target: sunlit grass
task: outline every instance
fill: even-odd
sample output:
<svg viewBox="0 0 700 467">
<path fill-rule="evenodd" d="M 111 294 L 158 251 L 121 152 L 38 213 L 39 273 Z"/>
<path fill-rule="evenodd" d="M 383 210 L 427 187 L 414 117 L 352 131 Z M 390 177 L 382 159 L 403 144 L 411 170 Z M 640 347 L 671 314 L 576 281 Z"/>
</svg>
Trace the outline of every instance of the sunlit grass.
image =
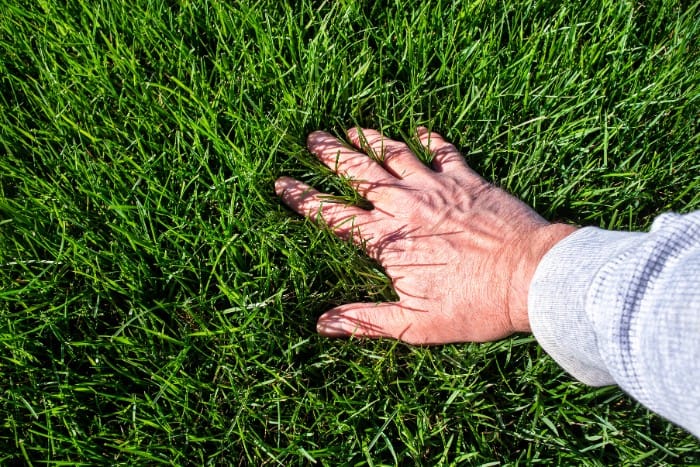
<svg viewBox="0 0 700 467">
<path fill-rule="evenodd" d="M 307 132 L 320 129 L 337 133 L 354 124 L 381 129 L 394 138 L 409 138 L 419 123 L 444 133 L 483 175 L 527 201 L 548 218 L 621 229 L 646 229 L 656 213 L 700 209 L 700 4 L 696 2 L 416 2 L 170 2 L 155 0 L 74 2 L 11 0 L 0 13 L 0 464 L 158 463 L 409 464 L 561 463 L 578 464 L 700 463 L 698 440 L 640 407 L 615 388 L 590 389 L 572 380 L 526 335 L 490 344 L 417 348 L 386 341 L 332 341 L 315 336 L 315 318 L 328 307 L 345 302 L 391 297 L 392 292 L 380 269 L 356 250 L 292 214 L 274 197 L 273 180 L 281 174 L 294 175 L 324 190 L 352 195 L 303 148 Z"/>
</svg>

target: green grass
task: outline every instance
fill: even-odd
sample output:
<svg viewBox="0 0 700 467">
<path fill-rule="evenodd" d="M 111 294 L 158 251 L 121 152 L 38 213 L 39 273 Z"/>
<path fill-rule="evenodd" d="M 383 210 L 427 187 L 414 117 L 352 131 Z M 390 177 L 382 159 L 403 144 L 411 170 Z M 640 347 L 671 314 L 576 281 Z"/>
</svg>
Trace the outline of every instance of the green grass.
<svg viewBox="0 0 700 467">
<path fill-rule="evenodd" d="M 646 410 L 615 388 L 590 389 L 572 380 L 526 335 L 490 344 L 416 348 L 389 341 L 326 340 L 315 335 L 315 319 L 324 309 L 344 302 L 391 297 L 392 291 L 380 269 L 362 254 L 284 208 L 273 194 L 273 180 L 281 174 L 293 175 L 328 191 L 351 194 L 304 149 L 306 133 L 319 128 L 339 134 L 354 124 L 381 129 L 394 138 L 407 138 L 422 123 L 451 139 L 480 173 L 527 201 L 548 218 L 618 229 L 646 230 L 655 215 L 668 209 L 684 212 L 700 208 L 700 2 L 565 1 L 291 2 L 9 0 L 0 7 L 0 464 L 308 464 L 581 464 L 700 463 L 699 442 Z"/>
</svg>

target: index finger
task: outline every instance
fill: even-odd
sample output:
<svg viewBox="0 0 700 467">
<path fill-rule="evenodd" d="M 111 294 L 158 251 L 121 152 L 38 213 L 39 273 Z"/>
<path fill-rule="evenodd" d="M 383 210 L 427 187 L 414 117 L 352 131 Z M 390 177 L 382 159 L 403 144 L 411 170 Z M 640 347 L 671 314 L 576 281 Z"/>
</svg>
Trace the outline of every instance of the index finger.
<svg viewBox="0 0 700 467">
<path fill-rule="evenodd" d="M 361 246 L 369 233 L 366 227 L 374 221 L 374 217 L 371 211 L 367 211 L 359 207 L 336 202 L 330 196 L 320 192 L 304 183 L 289 177 L 280 177 L 275 183 L 275 191 L 285 204 L 298 213 L 308 218 L 315 223 L 328 226 L 335 234 L 344 239 L 351 240 Z"/>
</svg>

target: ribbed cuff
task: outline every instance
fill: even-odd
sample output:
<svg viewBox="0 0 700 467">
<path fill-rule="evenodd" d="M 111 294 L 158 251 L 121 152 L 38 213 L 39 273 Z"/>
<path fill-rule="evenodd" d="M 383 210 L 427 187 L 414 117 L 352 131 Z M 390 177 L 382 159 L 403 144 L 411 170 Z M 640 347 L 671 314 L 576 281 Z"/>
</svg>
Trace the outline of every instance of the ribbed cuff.
<svg viewBox="0 0 700 467">
<path fill-rule="evenodd" d="M 616 383 L 608 371 L 598 349 L 595 332 L 586 313 L 586 297 L 595 276 L 604 264 L 639 242 L 640 233 L 609 231 L 587 226 L 574 232 L 555 245 L 541 260 L 531 282 L 528 297 L 528 309 L 530 324 L 536 338 L 545 351 L 561 366 L 575 378 L 588 385 L 601 386 Z"/>
</svg>

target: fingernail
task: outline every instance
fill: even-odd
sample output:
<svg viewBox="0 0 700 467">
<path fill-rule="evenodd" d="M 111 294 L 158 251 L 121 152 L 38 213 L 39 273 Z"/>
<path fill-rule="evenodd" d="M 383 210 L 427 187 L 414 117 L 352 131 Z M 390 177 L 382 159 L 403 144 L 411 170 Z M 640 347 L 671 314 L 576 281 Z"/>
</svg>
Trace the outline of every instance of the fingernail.
<svg viewBox="0 0 700 467">
<path fill-rule="evenodd" d="M 324 314 L 319 317 L 316 324 L 316 330 L 318 333 L 323 335 L 325 330 L 327 327 L 327 323 L 328 319 L 327 315 Z"/>
<path fill-rule="evenodd" d="M 282 197 L 287 187 L 286 178 L 284 177 L 279 177 L 275 182 L 274 186 L 277 196 Z"/>
<path fill-rule="evenodd" d="M 320 335 L 328 337 L 343 337 L 348 335 L 348 333 L 345 329 L 343 320 L 334 315 L 326 313 L 320 317 L 317 322 L 316 329 Z"/>
<path fill-rule="evenodd" d="M 315 140 L 319 139 L 325 135 L 325 132 L 318 130 L 317 130 L 308 134 L 307 139 L 307 145 L 313 144 Z"/>
</svg>

